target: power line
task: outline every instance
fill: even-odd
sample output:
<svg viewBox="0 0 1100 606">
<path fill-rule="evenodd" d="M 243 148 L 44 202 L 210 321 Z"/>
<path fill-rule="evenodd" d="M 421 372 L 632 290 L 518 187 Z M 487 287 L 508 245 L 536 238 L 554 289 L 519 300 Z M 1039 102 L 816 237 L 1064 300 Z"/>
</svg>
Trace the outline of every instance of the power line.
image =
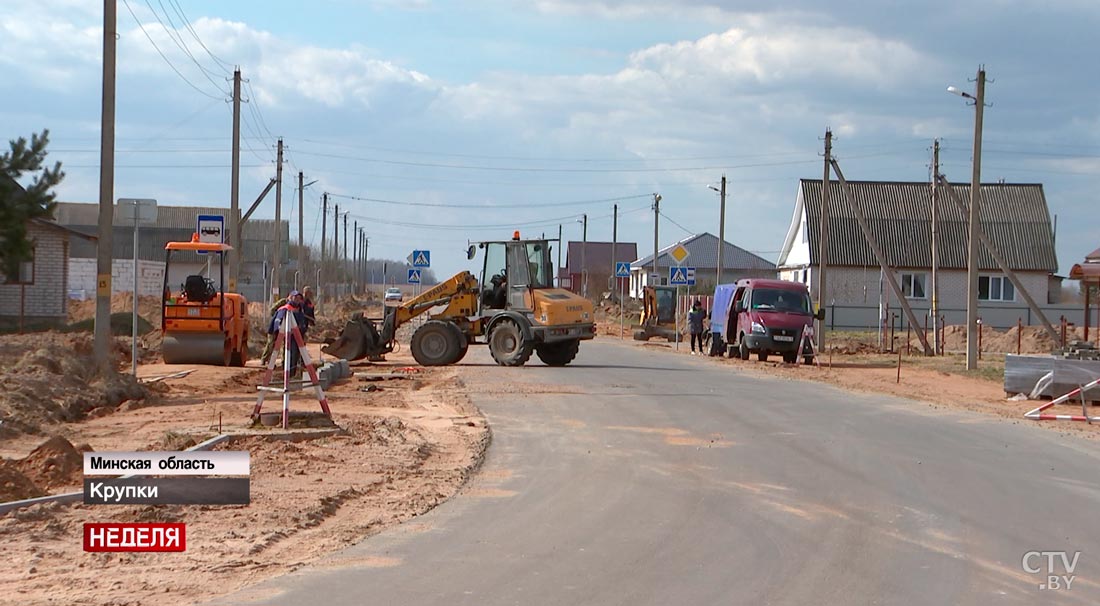
<svg viewBox="0 0 1100 606">
<path fill-rule="evenodd" d="M 506 204 L 493 205 L 430 203 L 387 200 L 332 193 L 330 191 L 329 196 L 339 198 L 367 202 L 406 206 L 411 206 L 445 208 L 487 209 L 524 208 L 573 206 L 581 205 L 605 203 L 644 198 L 649 198 L 653 194 L 644 194 L 592 200 L 570 201 L 565 202 Z"/>
<path fill-rule="evenodd" d="M 173 7 L 190 33 L 203 49 L 220 67 L 228 72 L 232 71 L 229 65 L 217 56 L 208 48 L 195 31 L 189 19 L 186 15 L 183 9 L 176 0 L 168 0 Z"/>
<path fill-rule="evenodd" d="M 672 168 L 626 168 L 620 169 L 524 167 L 485 166 L 401 161 L 349 156 L 317 152 L 300 151 L 304 155 L 391 165 L 483 171 L 554 173 L 658 173 L 704 171 L 716 171 L 773 166 L 817 163 L 820 160 L 813 159 L 777 162 L 771 162 L 721 166 L 678 167 Z"/>
<path fill-rule="evenodd" d="M 145 36 L 160 56 L 177 75 L 196 91 L 212 99 L 222 100 L 221 97 L 210 94 L 199 87 L 186 77 L 167 57 L 156 44 L 146 29 L 144 25 L 137 17 L 129 3 L 128 0 L 123 0 L 124 5 Z"/>
<path fill-rule="evenodd" d="M 217 89 L 221 90 L 219 85 L 211 76 L 212 72 L 204 66 L 196 59 L 187 46 L 181 34 L 165 8 L 162 0 L 158 1 L 171 27 L 166 25 L 152 5 L 149 0 L 144 1 L 156 19 L 176 46 L 195 64 L 206 79 Z M 215 74 L 223 77 L 226 74 Z"/>
</svg>

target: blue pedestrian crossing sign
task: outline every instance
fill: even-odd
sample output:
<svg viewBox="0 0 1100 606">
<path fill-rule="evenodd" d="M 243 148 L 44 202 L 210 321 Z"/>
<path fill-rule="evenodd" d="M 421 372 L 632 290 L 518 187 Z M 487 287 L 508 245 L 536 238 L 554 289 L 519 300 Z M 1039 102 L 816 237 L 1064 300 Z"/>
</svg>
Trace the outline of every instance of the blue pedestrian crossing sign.
<svg viewBox="0 0 1100 606">
<path fill-rule="evenodd" d="M 630 278 L 630 262 L 615 262 L 615 278 Z"/>
<path fill-rule="evenodd" d="M 421 268 L 426 268 L 430 267 L 430 250 L 413 250 L 411 257 L 411 263 L 414 267 Z"/>
<path fill-rule="evenodd" d="M 421 269 L 413 269 L 411 268 L 406 271 L 408 272 L 407 281 L 408 284 L 421 284 Z"/>
<path fill-rule="evenodd" d="M 695 285 L 695 267 L 687 267 L 677 266 L 669 268 L 669 285 L 676 286 L 691 286 Z"/>
</svg>

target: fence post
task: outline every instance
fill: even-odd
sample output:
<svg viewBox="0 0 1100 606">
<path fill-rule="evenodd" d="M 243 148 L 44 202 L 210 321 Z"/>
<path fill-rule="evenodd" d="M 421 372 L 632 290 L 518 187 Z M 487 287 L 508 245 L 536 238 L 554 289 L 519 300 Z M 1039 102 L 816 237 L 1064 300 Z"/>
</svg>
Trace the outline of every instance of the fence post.
<svg viewBox="0 0 1100 606">
<path fill-rule="evenodd" d="M 978 333 L 978 360 L 982 360 L 982 349 L 983 325 L 981 317 L 977 317 Z"/>
<path fill-rule="evenodd" d="M 1022 341 L 1022 331 L 1023 325 L 1022 318 L 1018 318 L 1018 322 L 1017 326 L 1018 330 L 1017 341 L 1017 355 L 1021 355 Z"/>
</svg>

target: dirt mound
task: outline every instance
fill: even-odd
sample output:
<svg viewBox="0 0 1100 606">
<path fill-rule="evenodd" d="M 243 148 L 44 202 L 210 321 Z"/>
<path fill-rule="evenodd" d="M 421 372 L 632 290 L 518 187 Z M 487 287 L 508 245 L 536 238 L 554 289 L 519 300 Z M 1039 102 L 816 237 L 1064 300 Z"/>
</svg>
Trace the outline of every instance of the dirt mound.
<svg viewBox="0 0 1100 606">
<path fill-rule="evenodd" d="M 101 377 L 92 353 L 92 336 L 80 333 L 65 334 L 49 332 L 32 335 L 6 335 L 0 338 L 0 421 L 0 436 L 41 433 L 44 427 L 56 423 L 78 421 L 94 410 L 104 408 L 112 409 L 126 401 L 146 398 L 149 392 L 131 376 L 119 374 L 113 368 Z M 129 356 L 129 348 L 117 342 L 112 352 L 116 365 Z"/>
<path fill-rule="evenodd" d="M 20 471 L 14 462 L 8 460 L 0 459 L 0 502 L 7 502 L 44 496 L 46 494 Z"/>
<path fill-rule="evenodd" d="M 138 316 L 146 320 L 151 326 L 159 327 L 161 322 L 161 299 L 154 296 L 140 296 L 138 300 Z M 68 310 L 68 319 L 71 324 L 94 319 L 95 314 L 96 301 L 94 298 L 83 301 L 69 301 Z M 114 294 L 111 298 L 111 314 L 118 313 L 132 314 L 133 304 L 132 292 Z M 126 328 L 127 334 L 130 328 Z"/>
<path fill-rule="evenodd" d="M 79 484 L 82 476 L 83 460 L 82 453 L 63 437 L 53 436 L 41 444 L 17 464 L 20 471 L 37 486 L 47 490 Z"/>
</svg>

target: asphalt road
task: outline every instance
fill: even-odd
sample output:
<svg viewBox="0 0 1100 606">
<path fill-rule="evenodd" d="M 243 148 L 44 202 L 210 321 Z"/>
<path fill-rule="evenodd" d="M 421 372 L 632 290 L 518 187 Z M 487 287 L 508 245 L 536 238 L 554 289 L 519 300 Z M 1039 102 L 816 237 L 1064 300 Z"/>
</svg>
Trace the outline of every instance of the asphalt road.
<svg viewBox="0 0 1100 606">
<path fill-rule="evenodd" d="M 361 605 L 726 604 L 1094 604 L 1100 602 L 1100 445 L 1042 429 L 886 397 L 857 395 L 816 384 L 744 376 L 730 364 L 615 343 L 585 343 L 573 367 L 551 369 L 535 362 L 522 369 L 497 369 L 483 349 L 470 352 L 468 385 L 485 389 L 474 398 L 490 420 L 494 439 L 481 474 L 460 495 L 434 511 L 336 555 L 320 565 L 269 582 L 218 603 Z M 1047 580 L 1046 557 L 1023 559 L 1031 551 L 1079 552 L 1071 589 L 1039 589 Z M 1067 575 L 1057 554 L 1053 574 Z"/>
</svg>

